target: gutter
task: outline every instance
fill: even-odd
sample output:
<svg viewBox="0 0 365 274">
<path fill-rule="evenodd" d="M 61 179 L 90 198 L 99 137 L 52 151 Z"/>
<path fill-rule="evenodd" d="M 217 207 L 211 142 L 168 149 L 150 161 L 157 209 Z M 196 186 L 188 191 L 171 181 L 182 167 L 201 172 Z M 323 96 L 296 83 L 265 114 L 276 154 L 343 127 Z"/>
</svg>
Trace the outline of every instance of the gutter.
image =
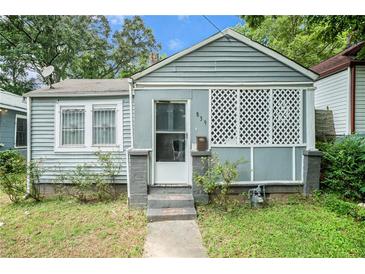
<svg viewBox="0 0 365 274">
<path fill-rule="evenodd" d="M 356 97 L 355 99 L 356 93 L 355 95 L 356 89 L 356 67 L 354 63 L 351 63 L 351 76 L 350 89 L 351 107 L 351 134 L 354 134 L 356 129 L 355 128 L 355 111 Z"/>
<path fill-rule="evenodd" d="M 31 98 L 29 97 L 27 97 L 27 169 L 26 188 L 26 196 L 29 196 L 31 187 L 30 184 L 29 170 L 31 158 Z"/>
<path fill-rule="evenodd" d="M 129 90 L 129 98 L 130 118 L 130 127 L 131 143 L 131 147 L 126 150 L 127 171 L 127 185 L 128 201 L 129 203 L 130 191 L 130 185 L 129 158 L 129 152 L 134 146 L 134 137 L 133 114 L 133 79 L 128 78 Z"/>
</svg>

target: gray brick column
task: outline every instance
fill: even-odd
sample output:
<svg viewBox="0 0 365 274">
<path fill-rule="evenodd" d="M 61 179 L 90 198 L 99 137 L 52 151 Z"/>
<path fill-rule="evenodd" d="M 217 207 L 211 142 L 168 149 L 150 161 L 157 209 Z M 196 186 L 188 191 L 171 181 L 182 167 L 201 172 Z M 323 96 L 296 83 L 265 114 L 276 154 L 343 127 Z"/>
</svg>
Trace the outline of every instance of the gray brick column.
<svg viewBox="0 0 365 274">
<path fill-rule="evenodd" d="M 303 190 L 304 194 L 307 195 L 311 194 L 314 190 L 318 190 L 319 188 L 319 184 L 320 172 L 321 162 L 322 152 L 318 151 L 313 151 L 305 150 L 303 153 L 304 157 L 303 170 L 304 168 L 303 177 L 303 181 L 304 185 Z"/>
<path fill-rule="evenodd" d="M 196 203 L 205 204 L 207 204 L 209 200 L 209 197 L 207 193 L 205 193 L 203 189 L 199 186 L 198 186 L 194 180 L 194 175 L 197 174 L 201 175 L 204 174 L 207 169 L 207 168 L 206 164 L 205 167 L 202 162 L 202 158 L 212 157 L 211 156 L 211 152 L 209 151 L 193 151 L 191 152 L 192 158 L 193 181 L 192 188 L 193 196 Z"/>
<path fill-rule="evenodd" d="M 132 150 L 134 149 L 128 151 L 129 157 L 129 194 L 128 203 L 130 207 L 139 208 L 145 208 L 147 205 L 148 174 L 149 162 L 148 164 L 149 154 L 149 150 Z"/>
</svg>

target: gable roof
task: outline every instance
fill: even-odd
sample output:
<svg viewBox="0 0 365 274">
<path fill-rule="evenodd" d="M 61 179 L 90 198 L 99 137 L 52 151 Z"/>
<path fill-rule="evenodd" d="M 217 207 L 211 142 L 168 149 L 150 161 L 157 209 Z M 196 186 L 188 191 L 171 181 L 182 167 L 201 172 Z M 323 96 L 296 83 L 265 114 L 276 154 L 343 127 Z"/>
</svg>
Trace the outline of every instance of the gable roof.
<svg viewBox="0 0 365 274">
<path fill-rule="evenodd" d="M 319 77 L 322 78 L 330 75 L 345 69 L 350 66 L 353 61 L 354 61 L 357 54 L 364 46 L 365 45 L 365 41 L 363 41 L 348 48 L 334 56 L 326 60 L 325 60 L 314 66 L 310 68 L 321 76 Z"/>
<path fill-rule="evenodd" d="M 27 106 L 27 105 L 25 101 L 22 96 L 17 95 L 3 90 L 0 90 L 0 108 L 10 109 L 23 112 L 26 112 Z"/>
<path fill-rule="evenodd" d="M 142 77 L 166 65 L 171 63 L 177 59 L 182 57 L 212 42 L 225 36 L 230 36 L 241 42 L 246 44 L 259 51 L 272 57 L 282 63 L 288 66 L 304 75 L 313 80 L 315 80 L 319 77 L 316 73 L 306 68 L 292 60 L 275 51 L 252 40 L 233 30 L 228 28 L 221 32 L 219 32 L 212 36 L 193 46 L 171 56 L 151 66 L 140 72 L 135 74 L 131 77 L 133 80 L 137 80 Z"/>
<path fill-rule="evenodd" d="M 67 79 L 52 85 L 53 88 L 47 87 L 32 91 L 31 91 L 23 95 L 26 97 L 77 97 L 98 96 L 129 95 L 129 89 L 128 78 L 122 79 Z"/>
</svg>

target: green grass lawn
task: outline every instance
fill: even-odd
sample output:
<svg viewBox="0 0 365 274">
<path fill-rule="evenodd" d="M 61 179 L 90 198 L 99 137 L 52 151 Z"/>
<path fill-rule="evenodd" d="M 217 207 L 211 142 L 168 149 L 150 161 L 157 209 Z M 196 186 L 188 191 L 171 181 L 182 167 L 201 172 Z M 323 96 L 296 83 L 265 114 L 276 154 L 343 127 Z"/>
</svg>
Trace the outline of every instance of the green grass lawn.
<svg viewBox="0 0 365 274">
<path fill-rule="evenodd" d="M 46 200 L 42 202 L 24 202 L 12 205 L 5 195 L 0 192 L 0 222 L 4 223 L 0 228 L 0 257 L 141 257 L 143 252 L 143 246 L 146 234 L 146 219 L 144 211 L 128 210 L 127 203 L 125 197 L 113 202 L 82 204 L 70 199 L 61 200 L 57 199 Z"/>
<path fill-rule="evenodd" d="M 265 209 L 253 210 L 245 206 L 241 206 L 230 212 L 224 212 L 215 206 L 198 206 L 198 220 L 204 243 L 208 250 L 210 257 L 365 257 L 365 224 L 354 221 L 351 217 L 337 215 L 312 201 L 302 201 L 295 204 L 274 203 Z"/>
</svg>

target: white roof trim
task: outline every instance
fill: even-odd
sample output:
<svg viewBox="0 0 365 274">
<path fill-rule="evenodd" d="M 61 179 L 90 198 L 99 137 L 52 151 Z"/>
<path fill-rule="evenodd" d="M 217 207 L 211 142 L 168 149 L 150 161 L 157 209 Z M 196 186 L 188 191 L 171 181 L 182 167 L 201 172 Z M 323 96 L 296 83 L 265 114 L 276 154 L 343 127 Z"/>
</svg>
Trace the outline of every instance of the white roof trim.
<svg viewBox="0 0 365 274">
<path fill-rule="evenodd" d="M 131 77 L 134 81 L 172 62 L 177 59 L 186 55 L 226 35 L 228 35 L 268 55 L 299 72 L 313 80 L 315 80 L 320 76 L 315 73 L 291 60 L 277 52 L 258 43 L 253 41 L 239 33 L 230 29 L 225 29 L 225 30 L 214 35 L 199 43 L 176 54 L 152 66 L 136 74 Z"/>
<path fill-rule="evenodd" d="M 22 96 L 17 95 L 3 90 L 0 90 L 0 107 L 10 109 L 21 111 L 26 111 L 27 105 Z"/>
</svg>

